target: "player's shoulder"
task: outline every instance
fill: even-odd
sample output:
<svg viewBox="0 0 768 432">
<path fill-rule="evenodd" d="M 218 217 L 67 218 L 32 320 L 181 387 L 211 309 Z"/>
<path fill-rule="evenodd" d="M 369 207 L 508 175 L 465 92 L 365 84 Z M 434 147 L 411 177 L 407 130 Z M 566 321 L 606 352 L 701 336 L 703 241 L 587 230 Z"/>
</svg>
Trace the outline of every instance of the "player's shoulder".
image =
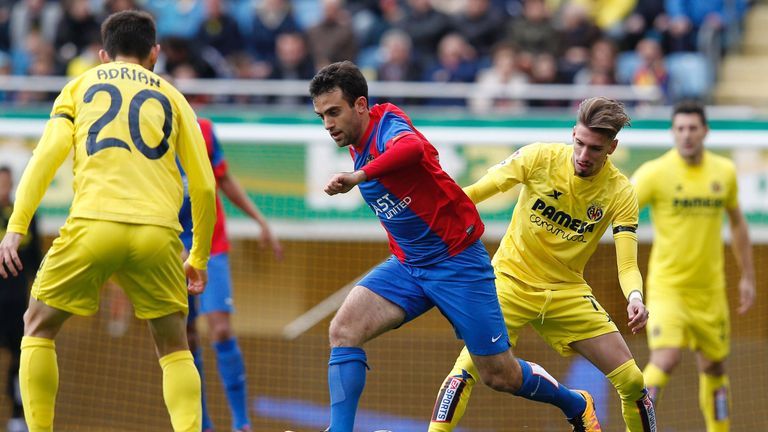
<svg viewBox="0 0 768 432">
<path fill-rule="evenodd" d="M 735 164 L 731 159 L 727 157 L 707 150 L 705 152 L 705 156 L 707 159 L 707 164 L 709 168 L 716 172 L 731 171 L 735 171 Z"/>
<path fill-rule="evenodd" d="M 666 152 L 662 155 L 658 157 L 642 163 L 637 169 L 633 175 L 633 181 L 640 178 L 644 181 L 651 181 L 658 177 L 656 174 L 672 169 L 675 166 L 676 158 L 675 149 Z"/>
</svg>

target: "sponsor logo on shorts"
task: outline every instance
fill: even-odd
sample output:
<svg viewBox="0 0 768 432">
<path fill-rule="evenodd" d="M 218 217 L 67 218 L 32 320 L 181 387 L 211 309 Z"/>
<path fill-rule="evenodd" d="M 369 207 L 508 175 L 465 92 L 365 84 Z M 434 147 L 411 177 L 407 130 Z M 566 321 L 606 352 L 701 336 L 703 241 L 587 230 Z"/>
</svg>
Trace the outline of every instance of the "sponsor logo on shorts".
<svg viewBox="0 0 768 432">
<path fill-rule="evenodd" d="M 452 418 L 460 400 L 461 393 L 466 385 L 466 381 L 458 377 L 451 376 L 444 384 L 439 394 L 433 411 L 432 422 L 447 423 L 451 422 Z"/>
</svg>

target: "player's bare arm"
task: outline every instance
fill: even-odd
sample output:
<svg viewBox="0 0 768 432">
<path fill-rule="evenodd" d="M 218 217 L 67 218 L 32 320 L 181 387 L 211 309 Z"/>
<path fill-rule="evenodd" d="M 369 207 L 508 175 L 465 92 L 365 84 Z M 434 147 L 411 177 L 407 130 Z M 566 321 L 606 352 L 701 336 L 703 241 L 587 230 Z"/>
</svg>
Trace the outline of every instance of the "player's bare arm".
<svg viewBox="0 0 768 432">
<path fill-rule="evenodd" d="M 277 237 L 273 232 L 267 220 L 258 207 L 248 196 L 243 188 L 231 174 L 228 172 L 217 179 L 219 186 L 221 190 L 229 200 L 258 223 L 261 229 L 261 234 L 259 240 L 259 244 L 262 248 L 269 246 L 272 250 L 276 259 L 283 260 L 283 248 Z"/>
<path fill-rule="evenodd" d="M 739 287 L 740 303 L 737 310 L 739 314 L 744 314 L 750 309 L 754 302 L 756 294 L 755 283 L 755 276 L 751 243 L 748 232 L 748 224 L 738 206 L 732 209 L 727 209 L 728 213 L 732 238 L 732 249 L 735 256 L 741 272 Z"/>
<path fill-rule="evenodd" d="M 9 277 L 9 274 L 15 277 L 23 270 L 23 266 L 17 251 L 23 235 L 13 232 L 7 232 L 0 243 L 0 261 L 5 265 L 0 265 L 0 275 L 5 279 Z"/>
</svg>

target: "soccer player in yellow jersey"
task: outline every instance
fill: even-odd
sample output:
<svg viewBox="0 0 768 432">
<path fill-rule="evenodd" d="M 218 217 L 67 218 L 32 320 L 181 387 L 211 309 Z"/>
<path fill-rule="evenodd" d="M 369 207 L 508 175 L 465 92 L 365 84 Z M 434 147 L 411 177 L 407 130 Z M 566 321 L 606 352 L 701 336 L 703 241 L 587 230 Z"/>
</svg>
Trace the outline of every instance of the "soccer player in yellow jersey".
<svg viewBox="0 0 768 432">
<path fill-rule="evenodd" d="M 155 41 L 155 25 L 151 16 L 143 12 L 127 11 L 109 16 L 102 26 L 103 50 L 99 53 L 104 64 L 92 69 L 67 84 L 56 99 L 47 126 L 16 190 L 17 202 L 0 246 L 0 276 L 16 275 L 22 266 L 16 251 L 20 240 L 58 167 L 74 151 L 74 197 L 68 218 L 37 272 L 25 318 L 25 335 L 21 343 L 20 385 L 26 421 L 31 432 L 52 431 L 58 376 L 54 339 L 70 315 L 93 315 L 98 309 L 100 288 L 113 273 L 132 302 L 138 318 L 148 320 L 163 373 L 163 394 L 174 431 L 192 432 L 201 430 L 200 379 L 186 341 L 187 291 L 198 293 L 205 287 L 207 263 L 216 213 L 214 180 L 205 145 L 193 111 L 182 95 L 152 70 L 160 48 Z M 182 264 L 178 216 L 184 191 L 176 161 L 177 156 L 187 174 L 193 214 L 194 238 L 189 258 Z M 190 282 L 185 288 L 185 273 Z"/>
<path fill-rule="evenodd" d="M 631 331 L 636 334 L 645 326 L 648 316 L 643 300 L 641 275 L 637 266 L 637 239 L 638 207 L 632 186 L 607 157 L 616 149 L 618 132 L 630 121 L 621 103 L 598 97 L 584 100 L 579 107 L 577 123 L 573 130 L 573 144 L 553 143 L 536 143 L 523 147 L 499 164 L 491 168 L 485 176 L 465 190 L 475 204 L 521 183 L 522 189 L 508 229 L 493 259 L 498 295 L 511 341 L 515 344 L 521 328 L 529 323 L 556 351 L 565 356 L 579 353 L 601 370 L 615 387 L 621 399 L 624 421 L 631 432 L 656 431 L 655 413 L 646 392 L 642 374 L 612 319 L 596 300 L 583 276 L 584 267 L 596 248 L 605 230 L 612 225 L 621 287 L 628 301 L 627 312 Z M 465 347 L 439 392 L 429 429 L 433 432 L 452 431 L 465 412 L 472 389 L 478 378 L 477 370 Z M 592 431 L 601 429 L 574 423 L 574 431 Z"/>
<path fill-rule="evenodd" d="M 697 352 L 699 373 L 699 402 L 709 432 L 729 431 L 729 382 L 725 371 L 724 362 L 729 353 L 729 316 L 725 286 L 723 247 L 721 232 L 724 212 L 728 214 L 732 238 L 732 247 L 741 271 L 739 313 L 744 313 L 752 306 L 755 296 L 755 278 L 747 223 L 739 209 L 735 167 L 731 161 L 704 149 L 704 141 L 708 132 L 708 124 L 703 106 L 695 102 L 682 102 L 673 109 L 672 132 L 676 147 L 662 156 L 641 166 L 633 177 L 640 207 L 649 205 L 655 234 L 650 258 L 647 283 L 649 308 L 654 312 L 649 320 L 648 342 L 651 351 L 650 362 L 645 368 L 644 373 L 650 396 L 656 402 L 671 373 L 680 362 L 682 349 L 691 348 Z"/>
</svg>

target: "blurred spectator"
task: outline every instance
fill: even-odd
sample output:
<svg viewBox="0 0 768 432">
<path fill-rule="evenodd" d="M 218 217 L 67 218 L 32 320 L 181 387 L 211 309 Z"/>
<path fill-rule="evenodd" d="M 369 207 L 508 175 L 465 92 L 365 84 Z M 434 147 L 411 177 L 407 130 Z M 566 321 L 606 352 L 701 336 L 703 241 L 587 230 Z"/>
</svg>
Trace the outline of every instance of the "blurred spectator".
<svg viewBox="0 0 768 432">
<path fill-rule="evenodd" d="M 205 12 L 202 0 L 178 0 L 174 1 L 162 0 L 145 0 L 143 4 L 155 17 L 157 29 L 157 36 L 160 40 L 171 36 L 189 39 L 193 38 L 205 16 Z"/>
<path fill-rule="evenodd" d="M 479 72 L 477 80 L 477 88 L 470 100 L 470 107 L 474 112 L 483 113 L 499 110 L 508 110 L 514 108 L 520 108 L 526 106 L 523 101 L 505 96 L 503 92 L 499 92 L 499 86 L 514 87 L 523 85 L 528 82 L 528 77 L 517 68 L 517 63 L 518 48 L 511 43 L 505 42 L 495 45 L 492 51 L 492 66 Z"/>
<path fill-rule="evenodd" d="M 557 64 L 557 60 L 555 56 L 549 53 L 538 53 L 534 58 L 531 70 L 531 83 L 544 85 L 553 84 L 560 84 L 560 79 Z M 568 106 L 568 100 L 540 99 L 531 99 L 528 104 L 531 107 L 563 107 Z"/>
<path fill-rule="evenodd" d="M 11 48 L 11 29 L 11 2 L 4 2 L 0 4 L 0 51 L 6 52 L 10 52 Z"/>
<path fill-rule="evenodd" d="M 66 66 L 66 75 L 73 78 L 80 75 L 89 69 L 100 64 L 99 52 L 102 48 L 101 37 L 99 33 L 92 33 L 89 35 L 90 43 L 82 50 L 80 54 L 68 62 Z"/>
<path fill-rule="evenodd" d="M 412 49 L 412 44 L 410 36 L 402 30 L 393 29 L 384 34 L 381 41 L 382 62 L 377 69 L 377 80 L 384 81 L 419 81 L 423 75 L 423 68 L 419 61 L 413 56 Z"/>
<path fill-rule="evenodd" d="M 34 77 L 59 75 L 61 72 L 56 69 L 56 65 L 54 61 L 54 51 L 53 46 L 47 43 L 40 38 L 36 39 L 30 35 L 30 61 L 24 74 L 34 81 Z M 33 91 L 23 91 L 16 94 L 15 101 L 22 105 L 27 104 L 49 103 L 53 101 L 57 95 L 56 93 Z"/>
<path fill-rule="evenodd" d="M 277 38 L 280 34 L 288 32 L 299 32 L 301 30 L 292 12 L 291 5 L 287 0 L 264 0 L 256 7 L 253 20 L 252 33 L 249 41 L 252 55 L 258 60 L 270 62 L 274 61 L 275 57 L 276 43 Z"/>
<path fill-rule="evenodd" d="M 198 46 L 208 46 L 216 50 L 221 56 L 226 57 L 245 49 L 245 41 L 239 29 L 237 22 L 227 11 L 223 0 L 205 0 L 206 14 L 204 19 L 197 31 L 195 41 Z"/>
<path fill-rule="evenodd" d="M 57 59 L 63 67 L 68 64 L 73 58 L 77 56 L 93 41 L 94 37 L 100 37 L 100 26 L 95 16 L 92 12 L 89 0 L 62 0 L 63 13 L 57 27 L 54 45 L 57 55 Z"/>
<path fill-rule="evenodd" d="M 651 37 L 660 38 L 666 35 L 668 28 L 668 18 L 665 12 L 664 4 L 664 0 L 643 0 L 637 2 L 635 8 L 628 18 L 624 21 L 623 36 L 620 47 L 622 51 L 634 50 L 638 42 L 646 37 Z"/>
<path fill-rule="evenodd" d="M 451 31 L 451 22 L 449 16 L 435 9 L 429 0 L 408 0 L 408 4 L 410 11 L 401 24 L 402 29 L 406 31 L 412 38 L 414 54 L 420 57 L 426 65 L 434 61 L 438 45 L 445 35 Z"/>
<path fill-rule="evenodd" d="M 596 80 L 591 77 L 594 75 L 600 75 L 602 81 L 613 81 L 610 83 L 615 83 L 616 77 L 617 49 L 616 44 L 611 40 L 607 38 L 601 38 L 593 44 L 590 50 L 590 58 L 587 66 L 578 71 L 572 81 L 576 84 L 588 84 Z M 605 77 L 611 77 L 610 80 Z"/>
<path fill-rule="evenodd" d="M 504 20 L 503 14 L 499 10 L 493 9 L 490 0 L 466 0 L 463 8 L 459 14 L 455 17 L 454 25 L 457 32 L 463 35 L 467 42 L 477 50 L 479 57 L 485 57 L 490 55 L 491 48 L 500 39 L 503 28 Z"/>
<path fill-rule="evenodd" d="M 280 34 L 277 38 L 276 60 L 274 63 L 269 79 L 310 80 L 315 74 L 314 62 L 308 50 L 307 43 L 304 35 L 299 32 L 288 32 Z"/>
<path fill-rule="evenodd" d="M 11 46 L 12 50 L 24 50 L 27 43 L 27 36 L 31 33 L 38 33 L 46 43 L 53 44 L 58 23 L 62 13 L 59 2 L 47 2 L 44 0 L 21 0 L 14 5 L 11 11 L 11 20 L 10 24 L 11 40 Z"/>
<path fill-rule="evenodd" d="M 669 76 L 665 62 L 664 55 L 660 44 L 656 39 L 650 38 L 645 38 L 637 44 L 636 51 L 640 62 L 633 76 L 632 84 L 642 87 L 658 87 L 662 92 L 667 100 L 669 96 Z"/>
<path fill-rule="evenodd" d="M 596 25 L 609 36 L 616 38 L 622 34 L 622 28 L 624 19 L 632 12 L 638 0 L 571 0 L 572 3 L 583 6 L 587 11 Z"/>
<path fill-rule="evenodd" d="M 702 28 L 711 31 L 720 37 L 725 34 L 725 30 L 729 27 L 739 26 L 747 7 L 747 0 L 734 0 L 730 1 L 722 0 L 666 0 L 665 5 L 670 21 L 669 27 L 671 51 L 693 51 L 697 49 L 697 37 Z"/>
<path fill-rule="evenodd" d="M 438 55 L 437 62 L 428 70 L 425 78 L 427 81 L 447 83 L 448 82 L 460 82 L 469 83 L 474 82 L 477 72 L 477 65 L 475 59 L 475 53 L 473 49 L 460 34 L 452 33 L 445 36 L 440 42 L 438 48 Z M 464 105 L 466 100 L 462 99 L 435 98 L 429 102 L 434 105 Z"/>
<path fill-rule="evenodd" d="M 560 16 L 560 42 L 561 68 L 563 73 L 567 78 L 564 80 L 571 82 L 574 74 L 586 65 L 589 59 L 591 46 L 601 37 L 601 33 L 599 29 L 591 20 L 584 7 L 573 3 L 570 3 L 563 6 Z"/>
<path fill-rule="evenodd" d="M 520 49 L 519 66 L 526 72 L 530 71 L 534 55 L 542 52 L 554 54 L 558 51 L 558 37 L 557 32 L 552 23 L 549 12 L 543 0 L 524 0 L 523 7 L 523 14 L 507 26 L 506 33 L 508 39 L 517 45 Z"/>
<path fill-rule="evenodd" d="M 360 43 L 360 47 L 364 52 L 367 47 L 377 48 L 383 35 L 392 28 L 399 27 L 406 16 L 406 11 L 399 0 L 368 0 L 372 4 L 366 7 L 359 5 L 353 6 L 354 1 L 347 2 L 353 11 L 352 17 L 353 27 L 358 39 Z M 360 0 L 356 3 L 359 3 L 364 0 Z"/>
<path fill-rule="evenodd" d="M 307 31 L 309 43 L 309 50 L 315 62 L 316 68 L 319 69 L 331 63 L 345 60 L 356 61 L 358 49 L 350 15 L 344 8 L 344 0 L 322 0 L 323 14 L 321 20 Z"/>
<path fill-rule="evenodd" d="M 12 74 L 12 70 L 11 57 L 6 53 L 0 50 L 0 77 L 8 76 Z M 12 100 L 14 96 L 12 92 L 4 91 L 0 91 L 0 102 L 8 102 Z"/>
<path fill-rule="evenodd" d="M 270 74 L 269 79 L 309 80 L 315 75 L 314 63 L 309 53 L 305 36 L 299 32 L 289 32 L 280 34 L 277 38 L 277 58 L 273 65 L 272 73 Z M 298 105 L 311 102 L 309 97 L 295 96 L 281 96 L 269 100 L 283 106 Z"/>
<path fill-rule="evenodd" d="M 103 22 L 108 16 L 114 13 L 127 10 L 137 10 L 142 9 L 138 4 L 137 0 L 104 0 L 102 10 L 99 16 L 99 22 Z"/>
<path fill-rule="evenodd" d="M 420 62 L 413 56 L 411 40 L 410 36 L 402 30 L 392 29 L 383 35 L 381 41 L 381 51 L 382 61 L 377 68 L 376 79 L 380 81 L 419 81 L 423 75 L 423 68 Z M 411 105 L 419 103 L 419 99 L 413 98 L 379 98 L 379 102 L 389 102 L 399 105 Z"/>
<path fill-rule="evenodd" d="M 192 67 L 195 72 L 196 77 L 203 78 L 214 78 L 218 75 L 213 64 L 204 58 L 204 51 L 193 49 L 190 40 L 181 37 L 173 36 L 169 36 L 161 41 L 162 53 L 155 67 L 157 73 L 164 73 L 172 76 L 176 75 L 176 67 L 183 65 Z"/>
</svg>

